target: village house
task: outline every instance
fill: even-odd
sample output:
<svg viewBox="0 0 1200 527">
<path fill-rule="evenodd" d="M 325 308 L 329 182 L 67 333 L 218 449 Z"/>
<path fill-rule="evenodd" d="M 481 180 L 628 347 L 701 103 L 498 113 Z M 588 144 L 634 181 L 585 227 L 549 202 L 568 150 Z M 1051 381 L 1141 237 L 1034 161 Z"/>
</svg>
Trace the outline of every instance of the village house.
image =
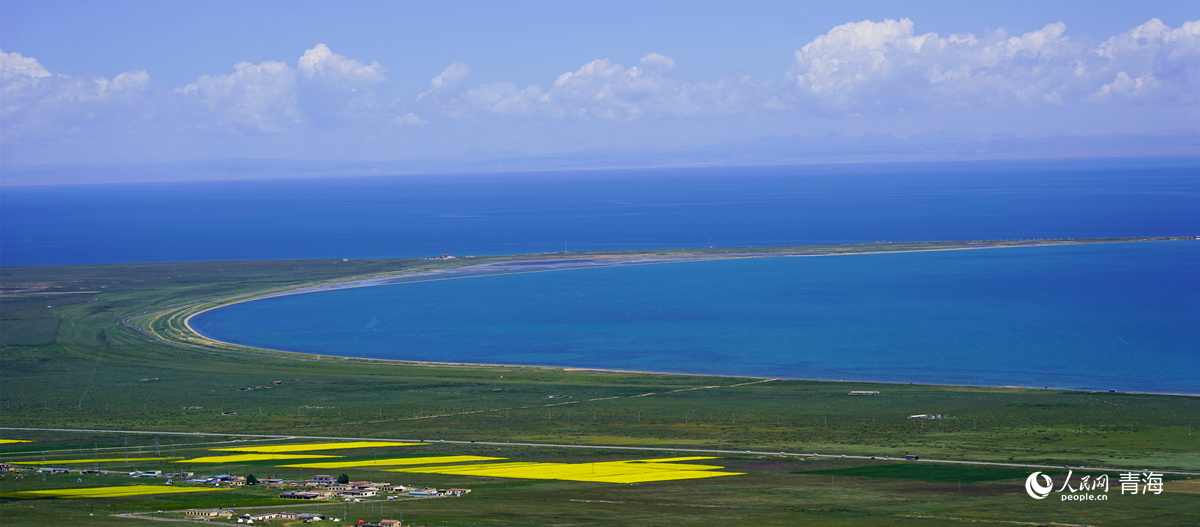
<svg viewBox="0 0 1200 527">
<path fill-rule="evenodd" d="M 364 498 L 376 496 L 377 493 L 373 490 L 361 489 L 363 490 L 344 490 L 337 492 L 337 496 L 345 498 Z"/>
<path fill-rule="evenodd" d="M 66 468 L 42 467 L 44 468 L 39 468 L 35 471 L 40 473 L 59 474 L 71 473 L 74 470 Z"/>
<path fill-rule="evenodd" d="M 308 482 L 313 486 L 328 486 L 333 485 L 337 483 L 337 477 L 330 475 L 316 475 Z"/>
<path fill-rule="evenodd" d="M 299 499 L 303 500 L 326 499 L 331 495 L 325 492 L 299 491 L 292 491 L 280 494 L 279 497 L 285 499 Z"/>
<path fill-rule="evenodd" d="M 243 515 L 242 518 L 254 521 L 285 520 L 309 520 L 322 519 L 325 517 L 318 514 L 290 512 L 268 512 L 252 515 Z"/>
<path fill-rule="evenodd" d="M 185 516 L 192 518 L 231 518 L 233 514 L 232 511 L 220 509 L 189 509 L 185 511 Z"/>
</svg>

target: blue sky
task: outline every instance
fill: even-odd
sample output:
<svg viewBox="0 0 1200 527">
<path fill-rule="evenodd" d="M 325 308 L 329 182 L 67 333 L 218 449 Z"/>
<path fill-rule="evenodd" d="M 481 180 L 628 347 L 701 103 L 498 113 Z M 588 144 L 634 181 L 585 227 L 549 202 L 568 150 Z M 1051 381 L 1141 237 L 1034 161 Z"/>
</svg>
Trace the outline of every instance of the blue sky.
<svg viewBox="0 0 1200 527">
<path fill-rule="evenodd" d="M 985 157 L 1200 154 L 1200 3 L 1190 2 L 563 2 L 90 2 L 1 0 L 0 5 L 1 94 L 0 165 L 7 169 L 44 165 L 80 165 L 246 159 L 413 163 L 453 168 L 461 160 L 573 158 L 607 164 L 722 162 L 774 163 L 831 160 L 830 145 L 845 159 L 894 156 L 920 146 L 934 160 L 986 149 Z"/>
</svg>

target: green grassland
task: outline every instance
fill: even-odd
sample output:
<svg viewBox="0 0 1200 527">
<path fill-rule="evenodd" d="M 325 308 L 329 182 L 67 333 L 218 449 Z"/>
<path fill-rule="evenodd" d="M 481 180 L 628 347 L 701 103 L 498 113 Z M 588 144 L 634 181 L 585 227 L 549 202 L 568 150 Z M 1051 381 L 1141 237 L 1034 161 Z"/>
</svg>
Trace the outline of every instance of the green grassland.
<svg viewBox="0 0 1200 527">
<path fill-rule="evenodd" d="M 0 437 L 38 441 L 0 445 L 2 460 L 47 458 L 128 456 L 195 455 L 201 443 L 253 434 L 478 441 L 482 444 L 440 443 L 385 453 L 491 455 L 530 461 L 575 461 L 671 457 L 676 449 L 722 450 L 718 464 L 746 476 L 630 485 L 388 473 L 346 469 L 356 478 L 476 490 L 466 498 L 323 505 L 331 511 L 360 506 L 358 520 L 398 516 L 432 525 L 744 524 L 916 525 L 981 521 L 1114 525 L 1200 525 L 1200 495 L 1189 479 L 1171 482 L 1161 496 L 1115 496 L 1103 503 L 1064 503 L 1032 500 L 1022 490 L 1025 469 L 916 464 L 877 461 L 732 453 L 738 451 L 863 455 L 1101 467 L 1200 472 L 1200 400 L 1194 397 L 1050 390 L 749 379 L 532 368 L 421 364 L 294 354 L 214 344 L 190 333 L 182 323 L 190 313 L 234 300 L 307 286 L 494 262 L 537 259 L 636 257 L 691 258 L 757 256 L 795 252 L 853 253 L 1027 245 L 1031 242 L 958 242 L 620 253 L 580 253 L 456 259 L 249 261 L 0 268 L 0 427 L 216 433 L 227 437 L 0 430 Z M 3 524 L 124 524 L 141 521 L 109 517 L 110 513 L 198 507 L 272 505 L 280 501 L 262 488 L 192 495 L 70 500 L 0 500 Z M 0 476 L 0 492 L 67 486 L 134 483 L 126 477 L 76 481 L 77 475 L 46 476 L 10 472 Z M 258 461 L 236 466 L 188 466 L 187 471 L 296 477 L 318 473 Z M 562 448 L 486 445 L 482 442 L 552 443 Z M 574 446 L 636 446 L 662 449 L 636 452 Z M 943 421 L 907 420 L 916 413 L 941 413 Z M 848 396 L 849 390 L 879 390 L 876 396 Z M 170 463 L 136 468 L 173 470 Z M 362 460 L 365 452 L 345 452 Z"/>
</svg>

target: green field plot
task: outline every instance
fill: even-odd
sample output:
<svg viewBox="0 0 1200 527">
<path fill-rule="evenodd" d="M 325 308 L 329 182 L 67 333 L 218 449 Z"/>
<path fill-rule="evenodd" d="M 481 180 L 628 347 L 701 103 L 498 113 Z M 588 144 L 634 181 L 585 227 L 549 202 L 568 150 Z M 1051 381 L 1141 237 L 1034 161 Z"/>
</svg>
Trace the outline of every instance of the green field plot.
<svg viewBox="0 0 1200 527">
<path fill-rule="evenodd" d="M 69 489 L 55 489 L 6 492 L 0 493 L 0 498 L 32 499 L 49 498 L 107 498 L 164 494 L 172 494 L 224 490 L 228 489 L 206 488 L 154 486 L 130 485 L 126 486 L 100 487 Z"/>
<path fill-rule="evenodd" d="M 1056 468 L 1064 465 L 1200 473 L 1200 401 L 1198 397 L 999 388 L 735 378 L 582 371 L 558 368 L 439 365 L 283 353 L 208 342 L 182 325 L 187 314 L 225 302 L 304 287 L 481 263 L 515 261 L 518 256 L 453 260 L 308 260 L 2 268 L 0 436 L 22 443 L 0 443 L 0 461 L 29 469 L 75 459 L 70 468 L 98 473 L 40 474 L 27 470 L 0 473 L 0 517 L 5 525 L 129 525 L 139 521 L 111 515 L 217 507 L 298 507 L 262 485 L 221 491 L 86 498 L 65 494 L 53 499 L 16 499 L 22 493 L 125 486 L 132 471 L 186 472 L 295 479 L 345 472 L 351 479 L 474 491 L 460 498 L 310 504 L 312 509 L 369 521 L 395 517 L 425 525 L 916 525 L 1003 522 L 1115 525 L 1198 525 L 1200 513 L 1188 474 L 1177 474 L 1161 495 L 1115 496 L 1103 503 L 1050 503 L 1029 498 L 1022 484 L 1030 469 L 926 463 L 928 459 L 1029 464 Z M 692 472 L 735 475 L 664 481 L 589 482 L 581 467 L 636 468 L 630 461 L 709 456 L 720 460 L 679 462 L 722 467 Z M 730 255 L 735 249 L 625 253 L 620 255 L 685 257 Z M 856 250 L 914 250 L 914 245 L 869 244 Z M 526 477 L 558 471 L 584 481 Z M 915 421 L 907 416 L 932 411 L 945 419 Z M 455 470 L 390 471 L 390 469 L 453 466 Z M 872 397 L 849 397 L 852 390 L 879 391 Z M 482 467 L 509 463 L 507 475 Z M 920 455 L 921 462 L 896 461 L 907 454 Z M 873 460 L 838 459 L 841 455 L 877 457 Z"/>
<path fill-rule="evenodd" d="M 1034 470 L 979 466 L 952 466 L 923 463 L 888 464 L 808 471 L 803 474 L 822 474 L 851 477 L 868 478 L 903 479 L 922 481 L 955 482 L 973 483 L 978 482 L 1018 479 L 1025 479 Z"/>
</svg>

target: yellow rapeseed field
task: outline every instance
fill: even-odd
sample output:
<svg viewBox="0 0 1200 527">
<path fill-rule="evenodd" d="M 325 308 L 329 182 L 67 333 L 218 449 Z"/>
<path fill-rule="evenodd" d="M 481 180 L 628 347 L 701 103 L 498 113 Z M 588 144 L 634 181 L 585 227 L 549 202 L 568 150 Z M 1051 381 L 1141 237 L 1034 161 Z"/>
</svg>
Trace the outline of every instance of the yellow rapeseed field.
<svg viewBox="0 0 1200 527">
<path fill-rule="evenodd" d="M 44 498 L 102 498 L 175 493 L 198 492 L 220 490 L 227 490 L 222 488 L 131 485 L 125 486 L 38 490 L 0 493 L 0 497 L 7 498 L 29 499 Z"/>
<path fill-rule="evenodd" d="M 26 440 L 4 439 L 0 439 L 0 444 L 19 443 L 32 442 L 34 442 L 30 440 Z"/>
<path fill-rule="evenodd" d="M 136 457 L 132 458 L 113 458 L 91 459 L 48 460 L 42 461 L 38 460 L 32 461 L 11 461 L 12 464 L 48 466 L 52 465 L 91 463 L 104 463 L 144 461 L 149 461 L 175 459 L 181 459 L 177 457 Z"/>
<path fill-rule="evenodd" d="M 299 464 L 282 465 L 283 467 L 306 468 L 348 468 L 368 466 L 390 466 L 459 463 L 478 461 L 489 461 L 502 460 L 507 458 L 463 455 L 457 456 L 439 456 L 383 459 L 376 460 L 356 461 L 323 462 Z"/>
<path fill-rule="evenodd" d="M 743 473 L 723 472 L 712 472 L 725 467 L 710 465 L 694 465 L 675 462 L 717 458 L 705 457 L 681 457 L 660 459 L 567 464 L 561 463 L 514 462 L 389 469 L 396 472 L 422 473 L 532 479 L 545 479 L 615 483 L 634 483 L 704 478 L 737 475 Z"/>
<path fill-rule="evenodd" d="M 239 454 L 235 455 L 209 456 L 176 461 L 173 463 L 229 463 L 253 461 L 270 460 L 306 459 L 317 458 L 334 458 L 342 456 L 306 454 Z"/>
<path fill-rule="evenodd" d="M 209 450 L 220 451 L 257 452 L 263 453 L 280 452 L 302 452 L 306 451 L 363 448 L 423 445 L 425 443 L 416 443 L 369 441 L 360 441 L 358 442 L 339 442 L 303 444 L 269 445 L 253 445 L 224 448 L 215 448 Z"/>
</svg>

